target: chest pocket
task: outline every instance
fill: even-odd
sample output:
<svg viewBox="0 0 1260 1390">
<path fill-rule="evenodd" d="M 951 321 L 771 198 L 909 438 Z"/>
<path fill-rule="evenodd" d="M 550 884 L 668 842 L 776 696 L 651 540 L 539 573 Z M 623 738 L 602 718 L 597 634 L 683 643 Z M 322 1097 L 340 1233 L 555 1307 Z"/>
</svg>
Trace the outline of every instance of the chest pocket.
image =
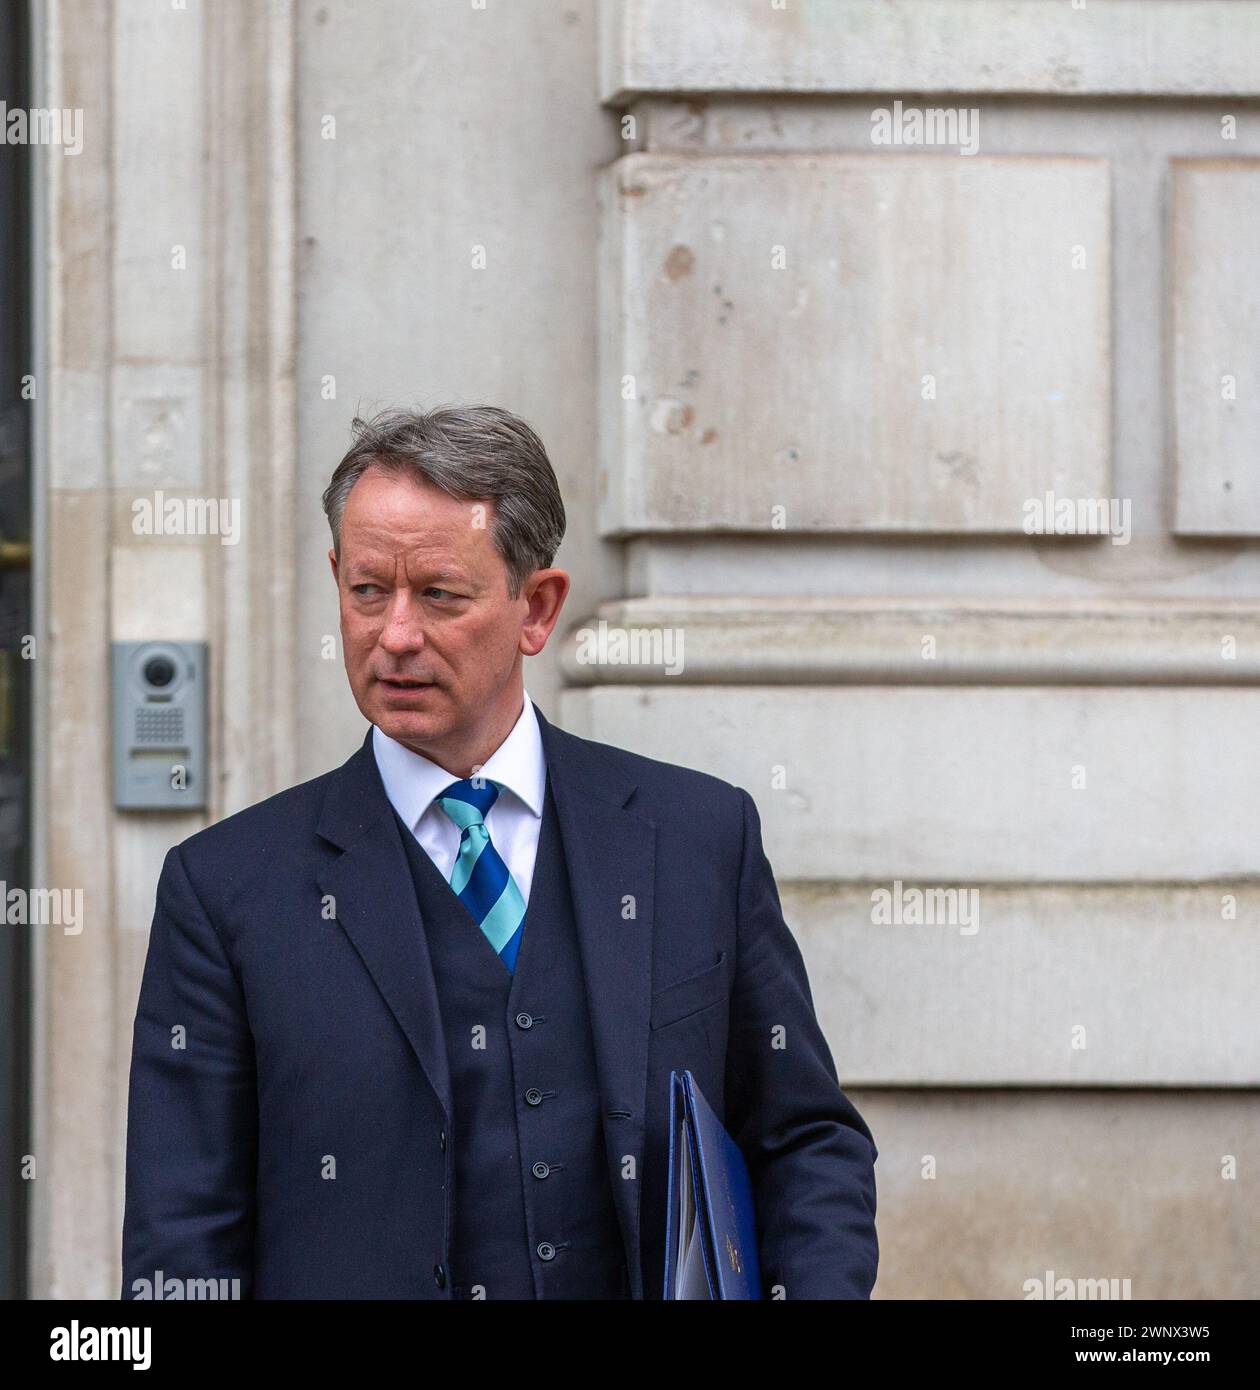
<svg viewBox="0 0 1260 1390">
<path fill-rule="evenodd" d="M 724 950 L 713 965 L 694 975 L 654 991 L 652 998 L 650 1028 L 655 1031 L 681 1021 L 724 1000 L 728 996 L 725 964 L 726 954 Z"/>
</svg>

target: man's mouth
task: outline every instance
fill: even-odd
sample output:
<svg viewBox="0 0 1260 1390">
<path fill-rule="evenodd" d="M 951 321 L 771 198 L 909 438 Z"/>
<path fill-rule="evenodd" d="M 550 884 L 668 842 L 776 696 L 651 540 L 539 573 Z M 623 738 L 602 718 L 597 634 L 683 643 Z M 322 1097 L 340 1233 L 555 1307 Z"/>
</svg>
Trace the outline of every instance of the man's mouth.
<svg viewBox="0 0 1260 1390">
<path fill-rule="evenodd" d="M 434 683 L 413 678 L 380 676 L 376 678 L 381 683 L 397 689 L 422 689 L 430 686 Z"/>
</svg>

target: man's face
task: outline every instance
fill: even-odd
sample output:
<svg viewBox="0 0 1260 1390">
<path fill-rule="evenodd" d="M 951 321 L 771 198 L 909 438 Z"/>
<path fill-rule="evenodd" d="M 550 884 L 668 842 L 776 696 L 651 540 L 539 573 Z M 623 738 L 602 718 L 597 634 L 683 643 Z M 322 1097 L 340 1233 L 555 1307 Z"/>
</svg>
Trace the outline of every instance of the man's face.
<svg viewBox="0 0 1260 1390">
<path fill-rule="evenodd" d="M 413 478 L 369 468 L 351 489 L 342 520 L 339 562 L 329 553 L 340 596 L 340 622 L 347 672 L 356 702 L 366 719 L 391 737 L 438 761 L 476 747 L 484 729 L 504 736 L 520 709 L 521 654 L 540 650 L 560 611 L 538 613 L 548 605 L 536 592 L 536 577 L 563 574 L 559 571 L 538 571 L 516 600 L 508 596 L 506 568 L 492 541 L 493 504 L 460 500 Z"/>
</svg>

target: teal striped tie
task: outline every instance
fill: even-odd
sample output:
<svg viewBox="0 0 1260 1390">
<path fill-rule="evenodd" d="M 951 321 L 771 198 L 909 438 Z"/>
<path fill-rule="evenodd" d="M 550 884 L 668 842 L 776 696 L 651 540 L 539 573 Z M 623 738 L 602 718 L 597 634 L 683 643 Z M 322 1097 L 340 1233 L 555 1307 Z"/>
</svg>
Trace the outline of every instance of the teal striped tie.
<svg viewBox="0 0 1260 1390">
<path fill-rule="evenodd" d="M 459 850 L 450 879 L 451 887 L 479 925 L 491 945 L 510 972 L 514 971 L 527 906 L 504 861 L 495 849 L 483 820 L 503 789 L 499 784 L 482 779 L 465 779 L 449 785 L 435 801 L 461 831 Z"/>
</svg>

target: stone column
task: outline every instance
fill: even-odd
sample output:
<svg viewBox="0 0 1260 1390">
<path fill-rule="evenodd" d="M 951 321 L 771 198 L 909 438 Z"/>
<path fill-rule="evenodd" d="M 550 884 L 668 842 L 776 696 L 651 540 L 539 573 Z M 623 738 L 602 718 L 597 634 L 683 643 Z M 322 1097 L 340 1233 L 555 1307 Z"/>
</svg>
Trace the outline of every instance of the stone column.
<svg viewBox="0 0 1260 1390">
<path fill-rule="evenodd" d="M 46 283 L 47 358 L 40 375 L 48 512 L 46 551 L 50 620 L 42 659 L 47 692 L 46 803 L 40 826 L 49 883 L 84 890 L 84 930 L 47 936 L 37 974 L 36 1159 L 31 1287 L 38 1297 L 118 1297 L 126 1093 L 133 1016 L 160 864 L 170 844 L 293 780 L 294 754 L 294 167 L 294 7 L 290 0 L 216 0 L 216 4 L 102 5 L 95 0 L 49 0 L 43 26 L 44 105 L 83 109 L 84 146 L 79 156 L 48 153 L 42 273 Z M 152 638 L 200 640 L 209 643 L 211 782 L 205 813 L 116 812 L 111 804 L 109 642 Z M 239 535 L 141 535 L 133 527 L 133 502 L 160 493 L 167 499 L 223 499 L 238 506 Z"/>
</svg>

